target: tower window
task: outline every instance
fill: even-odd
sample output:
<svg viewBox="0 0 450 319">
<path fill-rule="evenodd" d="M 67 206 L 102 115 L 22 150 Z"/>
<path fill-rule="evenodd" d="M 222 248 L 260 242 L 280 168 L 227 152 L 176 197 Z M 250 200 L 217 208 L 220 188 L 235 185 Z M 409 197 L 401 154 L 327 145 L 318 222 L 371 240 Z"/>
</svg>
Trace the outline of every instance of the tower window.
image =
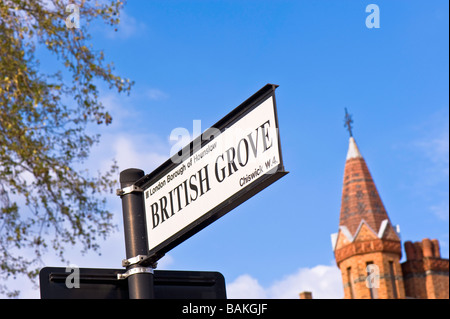
<svg viewBox="0 0 450 319">
<path fill-rule="evenodd" d="M 353 299 L 354 299 L 354 291 L 353 280 L 351 272 L 351 267 L 348 267 L 347 270 L 347 283 L 350 289 L 350 298 Z"/>
<path fill-rule="evenodd" d="M 393 291 L 393 298 L 396 299 L 398 298 L 396 282 L 395 277 L 394 265 L 393 261 L 389 261 L 390 273 L 391 283 Z"/>
</svg>

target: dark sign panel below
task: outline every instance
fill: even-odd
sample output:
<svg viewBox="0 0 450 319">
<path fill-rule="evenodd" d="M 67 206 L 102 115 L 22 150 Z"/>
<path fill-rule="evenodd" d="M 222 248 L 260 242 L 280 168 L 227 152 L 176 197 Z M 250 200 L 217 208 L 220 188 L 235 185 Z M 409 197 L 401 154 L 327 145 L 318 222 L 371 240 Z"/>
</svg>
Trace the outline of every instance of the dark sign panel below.
<svg viewBox="0 0 450 319">
<path fill-rule="evenodd" d="M 66 284 L 66 279 L 71 273 L 70 271 L 66 272 L 66 268 L 52 267 L 45 267 L 40 272 L 40 285 L 41 299 L 128 299 L 128 280 L 117 280 L 117 274 L 123 274 L 125 269 L 106 269 L 84 268 L 79 268 L 79 288 L 68 288 Z M 225 278 L 218 272 L 190 271 L 176 271 L 154 270 L 154 285 L 155 299 L 226 299 Z"/>
</svg>

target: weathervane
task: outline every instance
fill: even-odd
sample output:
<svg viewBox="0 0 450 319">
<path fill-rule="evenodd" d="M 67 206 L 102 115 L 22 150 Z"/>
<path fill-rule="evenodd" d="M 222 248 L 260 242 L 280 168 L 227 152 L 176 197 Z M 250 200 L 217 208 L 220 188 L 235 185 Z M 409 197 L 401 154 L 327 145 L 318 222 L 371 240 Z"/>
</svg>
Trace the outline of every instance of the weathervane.
<svg viewBox="0 0 450 319">
<path fill-rule="evenodd" d="M 353 136 L 352 131 L 352 125 L 353 121 L 351 116 L 348 112 L 346 107 L 345 110 L 345 112 L 344 127 L 348 127 L 347 128 L 349 132 L 351 138 Z"/>
</svg>

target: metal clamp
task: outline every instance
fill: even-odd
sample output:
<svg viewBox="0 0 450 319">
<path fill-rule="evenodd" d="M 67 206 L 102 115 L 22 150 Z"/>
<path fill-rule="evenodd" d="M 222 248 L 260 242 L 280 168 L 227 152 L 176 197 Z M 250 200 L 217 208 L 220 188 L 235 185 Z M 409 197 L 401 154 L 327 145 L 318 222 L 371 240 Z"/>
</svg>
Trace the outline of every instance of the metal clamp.
<svg viewBox="0 0 450 319">
<path fill-rule="evenodd" d="M 142 261 L 148 256 L 144 255 L 137 255 L 137 256 L 127 259 L 122 260 L 122 265 L 123 267 L 127 267 L 131 265 L 137 264 Z"/>
<path fill-rule="evenodd" d="M 117 189 L 116 191 L 116 195 L 118 196 L 122 196 L 130 193 L 137 192 L 141 192 L 145 191 L 141 188 L 135 185 L 131 185 L 131 186 L 126 187 L 122 189 Z"/>
<path fill-rule="evenodd" d="M 140 274 L 147 273 L 152 274 L 154 273 L 154 269 L 150 267 L 137 267 L 135 268 L 129 269 L 129 270 L 122 274 L 117 274 L 117 279 L 119 280 L 123 280 L 127 278 L 132 275 L 136 274 Z"/>
</svg>

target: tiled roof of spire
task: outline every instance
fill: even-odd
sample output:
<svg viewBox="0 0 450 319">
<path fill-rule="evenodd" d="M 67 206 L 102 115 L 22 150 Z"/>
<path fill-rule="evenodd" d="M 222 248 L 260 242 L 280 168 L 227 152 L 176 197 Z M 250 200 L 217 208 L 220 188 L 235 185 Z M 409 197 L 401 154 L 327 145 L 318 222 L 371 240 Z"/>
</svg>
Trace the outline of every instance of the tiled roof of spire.
<svg viewBox="0 0 450 319">
<path fill-rule="evenodd" d="M 345 167 L 340 217 L 340 226 L 346 226 L 352 236 L 355 234 L 362 220 L 364 220 L 375 232 L 379 231 L 383 220 L 389 220 L 388 216 L 366 163 L 359 150 L 353 137 L 350 137 L 349 146 Z"/>
</svg>

